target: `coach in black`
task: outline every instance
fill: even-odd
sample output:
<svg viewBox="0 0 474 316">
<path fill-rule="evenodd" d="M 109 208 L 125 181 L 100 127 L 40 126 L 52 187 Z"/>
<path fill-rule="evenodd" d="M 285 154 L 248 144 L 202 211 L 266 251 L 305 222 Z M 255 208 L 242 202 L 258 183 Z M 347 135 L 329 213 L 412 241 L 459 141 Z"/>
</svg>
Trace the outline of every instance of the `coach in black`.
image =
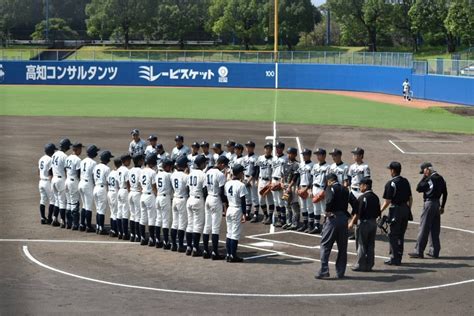
<svg viewBox="0 0 474 316">
<path fill-rule="evenodd" d="M 360 191 L 362 194 L 357 201 L 357 207 L 353 210 L 354 215 L 348 226 L 349 229 L 356 225 L 359 220 L 356 231 L 357 263 L 352 268 L 353 271 L 363 271 L 367 272 L 371 271 L 374 265 L 375 249 L 375 240 L 377 228 L 376 218 L 380 216 L 380 201 L 377 195 L 372 190 L 372 180 L 369 178 L 364 178 L 359 182 Z"/>
<path fill-rule="evenodd" d="M 388 168 L 392 177 L 393 178 L 386 183 L 383 196 L 384 202 L 381 208 L 381 213 L 389 206 L 389 212 L 390 230 L 389 234 L 390 252 L 390 259 L 384 262 L 388 265 L 401 265 L 404 243 L 404 237 L 407 227 L 408 221 L 413 219 L 411 214 L 412 198 L 411 188 L 408 180 L 400 175 L 401 171 L 401 163 L 393 161 L 389 164 Z"/>
<path fill-rule="evenodd" d="M 423 258 L 423 254 L 430 236 L 430 249 L 427 255 L 434 258 L 438 258 L 440 250 L 440 241 L 439 237 L 440 233 L 440 218 L 442 213 L 443 215 L 448 193 L 445 179 L 435 171 L 431 163 L 427 162 L 422 164 L 420 174 L 423 174 L 423 177 L 416 187 L 417 192 L 423 193 L 424 204 L 422 213 L 421 215 L 419 232 L 415 249 L 413 253 L 409 253 L 409 256 L 413 258 Z M 442 196 L 441 204 L 440 201 Z"/>
<path fill-rule="evenodd" d="M 329 258 L 334 242 L 337 244 L 338 252 L 336 262 L 336 270 L 337 278 L 343 278 L 345 273 L 347 262 L 348 225 L 348 219 L 350 216 L 347 211 L 348 207 L 348 200 L 349 194 L 348 189 L 338 182 L 337 174 L 329 174 L 327 177 L 327 187 L 326 211 L 325 215 L 326 219 L 323 226 L 320 250 L 321 268 L 315 278 L 321 279 L 330 277 L 329 270 Z"/>
</svg>

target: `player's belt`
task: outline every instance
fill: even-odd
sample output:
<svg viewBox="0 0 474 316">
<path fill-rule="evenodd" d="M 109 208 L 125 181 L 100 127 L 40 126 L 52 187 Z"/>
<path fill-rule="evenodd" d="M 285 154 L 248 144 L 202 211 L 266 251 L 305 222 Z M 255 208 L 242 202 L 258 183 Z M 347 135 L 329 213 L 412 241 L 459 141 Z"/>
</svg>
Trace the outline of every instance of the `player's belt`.
<svg viewBox="0 0 474 316">
<path fill-rule="evenodd" d="M 324 186 L 322 186 L 319 184 L 313 184 L 313 186 L 324 189 Z"/>
<path fill-rule="evenodd" d="M 202 197 L 198 196 L 190 196 L 196 199 L 200 199 Z"/>
<path fill-rule="evenodd" d="M 99 184 L 97 184 L 96 187 L 100 187 L 103 188 L 106 186 Z"/>
<path fill-rule="evenodd" d="M 168 195 L 171 195 L 168 193 L 158 193 L 159 198 L 160 196 L 165 197 Z"/>
<path fill-rule="evenodd" d="M 308 185 L 300 185 L 300 187 L 304 188 L 308 187 Z"/>
<path fill-rule="evenodd" d="M 179 196 L 174 196 L 173 198 L 181 199 L 185 199 L 187 197 Z"/>
<path fill-rule="evenodd" d="M 216 194 L 208 194 L 208 196 L 215 197 L 220 197 L 220 195 Z"/>
<path fill-rule="evenodd" d="M 144 194 L 150 195 L 153 193 L 151 192 L 141 192 Z"/>
<path fill-rule="evenodd" d="M 70 181 L 74 181 L 78 179 L 77 178 L 66 178 Z"/>
<path fill-rule="evenodd" d="M 351 190 L 357 191 L 361 190 L 357 187 L 351 187 Z"/>
<path fill-rule="evenodd" d="M 57 175 L 56 177 L 58 178 L 62 178 L 62 176 Z"/>
<path fill-rule="evenodd" d="M 264 177 L 260 177 L 259 179 L 261 180 L 268 181 L 270 180 L 270 178 Z"/>
<path fill-rule="evenodd" d="M 277 177 L 273 177 L 273 180 L 280 181 L 281 178 Z"/>
<path fill-rule="evenodd" d="M 90 181 L 86 179 L 82 179 L 82 181 L 87 182 L 88 182 Z"/>
<path fill-rule="evenodd" d="M 47 178 L 40 178 L 41 181 L 48 181 L 51 179 Z"/>
<path fill-rule="evenodd" d="M 140 193 L 140 191 L 135 189 L 131 189 L 130 191 L 132 192 L 136 192 Z"/>
<path fill-rule="evenodd" d="M 114 192 L 115 194 L 116 190 L 114 189 L 109 189 L 109 192 Z"/>
</svg>

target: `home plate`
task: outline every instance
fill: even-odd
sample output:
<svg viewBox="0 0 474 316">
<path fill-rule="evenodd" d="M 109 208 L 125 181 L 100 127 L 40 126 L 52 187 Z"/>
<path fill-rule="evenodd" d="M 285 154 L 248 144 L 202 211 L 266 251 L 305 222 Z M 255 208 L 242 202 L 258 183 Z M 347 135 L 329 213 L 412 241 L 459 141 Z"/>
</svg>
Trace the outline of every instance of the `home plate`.
<svg viewBox="0 0 474 316">
<path fill-rule="evenodd" d="M 274 245 L 274 243 L 270 242 L 256 242 L 258 243 L 253 243 L 249 244 L 249 245 L 257 247 L 273 247 Z"/>
</svg>

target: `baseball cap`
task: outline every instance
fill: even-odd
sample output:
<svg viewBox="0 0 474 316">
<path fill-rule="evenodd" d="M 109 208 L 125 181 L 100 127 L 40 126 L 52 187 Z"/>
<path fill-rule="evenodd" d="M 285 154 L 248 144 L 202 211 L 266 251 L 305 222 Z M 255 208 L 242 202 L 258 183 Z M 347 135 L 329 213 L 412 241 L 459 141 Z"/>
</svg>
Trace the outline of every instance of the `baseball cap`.
<svg viewBox="0 0 474 316">
<path fill-rule="evenodd" d="M 351 151 L 352 154 L 363 155 L 364 153 L 364 149 L 360 148 L 361 147 L 356 147 L 355 149 Z"/>
<path fill-rule="evenodd" d="M 99 150 L 100 152 L 100 148 L 99 148 L 95 145 L 91 145 L 89 146 L 88 146 L 87 150 L 87 154 L 90 155 L 94 155 L 95 158 L 95 154 L 96 156 Z"/>
<path fill-rule="evenodd" d="M 85 147 L 81 144 L 83 143 L 77 142 L 71 145 L 73 146 L 71 147 L 76 148 L 80 148 Z"/>
<path fill-rule="evenodd" d="M 199 155 L 195 158 L 194 163 L 197 167 L 198 166 L 206 162 L 208 158 L 203 155 Z"/>
<path fill-rule="evenodd" d="M 369 177 L 365 177 L 361 179 L 359 183 L 360 184 L 365 184 L 371 186 L 372 186 L 372 181 Z"/>
<path fill-rule="evenodd" d="M 282 142 L 278 141 L 275 146 L 275 148 L 283 149 L 285 148 L 285 144 Z"/>
<path fill-rule="evenodd" d="M 159 150 L 163 149 L 163 145 L 161 143 L 157 143 L 159 144 L 156 144 L 155 148 Z"/>
<path fill-rule="evenodd" d="M 193 142 L 191 145 L 191 147 L 198 148 L 200 148 L 200 144 L 197 142 Z"/>
<path fill-rule="evenodd" d="M 179 141 L 177 140 L 181 141 L 184 141 L 184 137 L 181 135 L 176 135 L 175 137 L 175 141 Z"/>
<path fill-rule="evenodd" d="M 234 143 L 236 142 L 232 140 L 228 140 L 226 143 L 226 146 L 229 147 L 234 147 L 236 143 Z"/>
<path fill-rule="evenodd" d="M 54 143 L 49 143 L 45 145 L 44 148 L 45 153 L 50 153 L 50 154 L 54 153 L 54 151 L 58 149 L 56 147 Z"/>
<path fill-rule="evenodd" d="M 138 129 L 133 129 L 130 134 L 133 135 L 139 135 L 140 133 Z"/>
<path fill-rule="evenodd" d="M 232 171 L 233 175 L 237 175 L 242 172 L 244 171 L 244 167 L 242 165 L 238 164 L 237 164 L 232 167 Z"/>
<path fill-rule="evenodd" d="M 264 146 L 264 148 L 273 148 L 273 144 L 271 142 L 267 142 Z"/>
<path fill-rule="evenodd" d="M 237 149 L 243 150 L 243 148 L 244 148 L 242 144 L 238 143 L 236 143 L 234 147 Z"/>
<path fill-rule="evenodd" d="M 421 164 L 420 167 L 421 171 L 420 169 L 420 174 L 423 174 L 424 169 L 428 168 L 433 167 L 432 163 L 429 162 L 425 162 Z"/>
<path fill-rule="evenodd" d="M 327 177 L 328 182 L 329 180 L 332 181 L 338 181 L 337 175 L 333 173 L 330 173 Z"/>
<path fill-rule="evenodd" d="M 110 161 L 111 158 L 115 158 L 114 157 L 110 151 L 106 150 L 101 153 L 99 158 L 101 159 L 99 160 L 106 162 Z"/>
<path fill-rule="evenodd" d="M 336 148 L 335 148 L 328 154 L 333 155 L 337 155 L 335 156 L 342 155 L 342 151 L 340 149 Z"/>
<path fill-rule="evenodd" d="M 213 143 L 212 148 L 216 148 L 221 149 L 222 147 L 221 143 Z"/>
<path fill-rule="evenodd" d="M 151 134 L 148 138 L 149 141 L 156 140 L 158 139 L 157 136 L 152 134 L 152 136 Z"/>
<path fill-rule="evenodd" d="M 400 163 L 396 161 L 392 161 L 392 163 L 391 161 L 387 167 L 387 169 L 396 170 L 401 171 L 401 165 Z"/>
<path fill-rule="evenodd" d="M 297 154 L 297 149 L 294 147 L 288 147 L 287 152 L 289 154 Z"/>
<path fill-rule="evenodd" d="M 150 153 L 146 155 L 145 159 L 145 163 L 151 165 L 156 165 L 157 161 L 157 157 L 156 154 Z"/>
<path fill-rule="evenodd" d="M 326 150 L 323 148 L 317 148 L 314 152 L 315 155 L 324 155 L 326 154 Z"/>
<path fill-rule="evenodd" d="M 180 167 L 186 167 L 188 163 L 188 160 L 186 156 L 182 156 L 178 158 L 176 162 L 176 165 Z"/>
<path fill-rule="evenodd" d="M 229 162 L 229 159 L 227 157 L 223 156 L 219 156 L 219 157 L 216 162 L 217 164 L 224 163 L 226 166 Z"/>
<path fill-rule="evenodd" d="M 302 155 L 312 155 L 312 151 L 310 149 L 306 148 L 302 151 Z"/>
<path fill-rule="evenodd" d="M 71 146 L 71 141 L 67 138 L 65 138 L 60 140 L 59 145 L 60 148 L 64 148 L 69 149 Z"/>
<path fill-rule="evenodd" d="M 245 146 L 248 147 L 255 147 L 255 143 L 252 141 L 250 140 L 246 142 Z"/>
<path fill-rule="evenodd" d="M 206 141 L 201 141 L 200 146 L 203 147 L 209 147 L 209 143 Z"/>
<path fill-rule="evenodd" d="M 126 161 L 131 160 L 131 158 L 130 154 L 124 154 L 120 156 L 120 158 L 122 162 Z"/>
<path fill-rule="evenodd" d="M 162 166 L 171 166 L 173 165 L 173 161 L 167 158 L 163 159 L 161 162 Z"/>
</svg>

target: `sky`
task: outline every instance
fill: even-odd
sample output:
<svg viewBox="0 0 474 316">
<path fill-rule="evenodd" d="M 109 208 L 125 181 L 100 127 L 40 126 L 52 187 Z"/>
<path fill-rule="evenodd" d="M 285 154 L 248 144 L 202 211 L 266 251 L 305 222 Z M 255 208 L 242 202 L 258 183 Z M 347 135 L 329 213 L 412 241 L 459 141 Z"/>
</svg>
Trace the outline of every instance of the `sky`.
<svg viewBox="0 0 474 316">
<path fill-rule="evenodd" d="M 314 5 L 318 6 L 326 2 L 326 0 L 311 0 Z"/>
</svg>

